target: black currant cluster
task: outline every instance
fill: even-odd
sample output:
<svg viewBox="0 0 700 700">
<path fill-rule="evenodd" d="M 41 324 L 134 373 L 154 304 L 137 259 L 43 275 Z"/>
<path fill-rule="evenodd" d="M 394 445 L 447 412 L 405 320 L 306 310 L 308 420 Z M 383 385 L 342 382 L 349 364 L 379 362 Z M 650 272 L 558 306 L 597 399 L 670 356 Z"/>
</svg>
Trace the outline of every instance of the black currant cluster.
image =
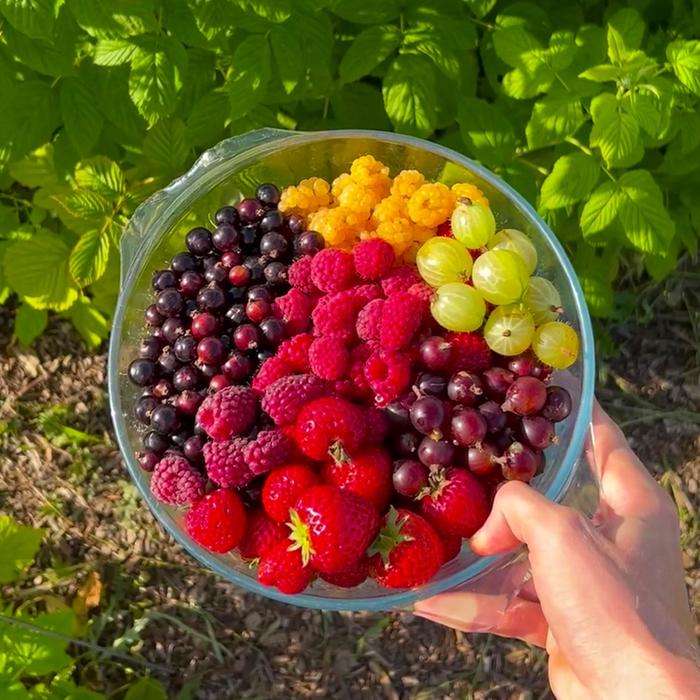
<svg viewBox="0 0 700 700">
<path fill-rule="evenodd" d="M 167 269 L 154 271 L 152 282 L 155 299 L 145 312 L 145 323 L 149 330 L 128 370 L 129 379 L 144 390 L 135 407 L 136 418 L 144 426 L 143 449 L 137 456 L 141 467 L 150 472 L 166 450 L 176 450 L 195 463 L 200 462 L 204 439 L 194 420 L 198 407 L 208 392 L 215 392 L 231 384 L 247 383 L 264 359 L 271 356 L 287 334 L 284 322 L 273 315 L 273 300 L 288 290 L 287 269 L 295 254 L 304 254 L 305 248 L 322 246 L 319 234 L 303 231 L 303 221 L 295 215 L 286 217 L 276 208 L 281 193 L 274 184 L 263 184 L 256 190 L 256 197 L 243 199 L 237 206 L 224 206 L 215 213 L 213 230 L 199 226 L 188 232 L 185 239 L 187 250 L 176 254 Z"/>
</svg>

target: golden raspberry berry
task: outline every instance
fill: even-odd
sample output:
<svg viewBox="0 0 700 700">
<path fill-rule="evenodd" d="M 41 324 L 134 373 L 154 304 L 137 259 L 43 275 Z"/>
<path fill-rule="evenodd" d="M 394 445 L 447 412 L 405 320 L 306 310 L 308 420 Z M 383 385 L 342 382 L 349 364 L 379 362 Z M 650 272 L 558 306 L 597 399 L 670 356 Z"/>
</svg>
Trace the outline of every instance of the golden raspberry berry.
<svg viewBox="0 0 700 700">
<path fill-rule="evenodd" d="M 355 211 L 366 213 L 368 215 L 376 204 L 380 201 L 381 197 L 375 189 L 367 188 L 353 182 L 344 187 L 337 199 L 339 205 Z"/>
<path fill-rule="evenodd" d="M 408 198 L 419 188 L 424 184 L 425 178 L 422 173 L 416 170 L 402 170 L 393 180 L 391 188 L 391 195 Z"/>
<path fill-rule="evenodd" d="M 334 198 L 338 199 L 343 190 L 350 185 L 354 183 L 353 179 L 349 173 L 343 173 L 335 178 L 332 183 L 332 187 L 331 191 Z"/>
<path fill-rule="evenodd" d="M 410 198 L 408 202 L 408 212 L 412 221 L 423 226 L 435 227 L 447 220 L 450 216 L 455 206 L 456 197 L 447 186 L 441 183 L 428 183 L 421 186 Z"/>
<path fill-rule="evenodd" d="M 413 225 L 413 239 L 415 243 L 421 244 L 431 238 L 435 236 L 437 232 L 435 228 Z"/>
<path fill-rule="evenodd" d="M 489 202 L 480 189 L 471 183 L 457 183 L 452 186 L 451 191 L 455 194 L 457 198 L 467 198 L 474 202 L 479 202 L 489 207 Z"/>
<path fill-rule="evenodd" d="M 357 234 L 366 227 L 368 218 L 367 214 L 351 210 L 344 207 L 322 208 L 310 215 L 308 222 L 308 228 L 319 232 L 328 244 L 335 247 L 351 243 Z"/>
<path fill-rule="evenodd" d="M 397 218 L 408 218 L 407 200 L 403 198 L 392 195 L 381 200 L 375 207 L 372 213 L 372 218 L 377 224 Z"/>
<path fill-rule="evenodd" d="M 280 198 L 279 209 L 286 213 L 295 213 L 301 215 L 307 215 L 313 211 L 327 206 L 331 203 L 330 184 L 321 178 L 313 177 L 299 181 L 298 185 L 289 187 L 284 189 Z"/>
<path fill-rule="evenodd" d="M 397 257 L 401 256 L 404 252 L 413 242 L 413 226 L 410 220 L 403 218 L 398 218 L 383 222 L 378 225 L 375 234 L 376 236 L 386 241 L 392 246 Z"/>
<path fill-rule="evenodd" d="M 355 159 L 351 164 L 350 173 L 352 178 L 356 183 L 376 191 L 380 199 L 388 195 L 391 184 L 388 167 L 370 155 L 365 155 Z"/>
</svg>

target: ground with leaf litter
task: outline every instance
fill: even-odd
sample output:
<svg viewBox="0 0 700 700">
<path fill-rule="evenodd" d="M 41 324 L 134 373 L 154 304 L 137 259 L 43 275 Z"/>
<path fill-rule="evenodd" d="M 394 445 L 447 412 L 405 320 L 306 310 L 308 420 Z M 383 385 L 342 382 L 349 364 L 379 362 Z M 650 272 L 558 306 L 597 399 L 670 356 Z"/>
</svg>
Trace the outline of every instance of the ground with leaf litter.
<svg viewBox="0 0 700 700">
<path fill-rule="evenodd" d="M 455 632 L 405 614 L 334 614 L 293 608 L 247 594 L 200 568 L 155 524 L 129 481 L 112 437 L 105 392 L 105 355 L 88 355 L 66 324 L 55 321 L 33 351 L 23 351 L 6 335 L 0 338 L 0 510 L 27 524 L 48 528 L 46 540 L 24 588 L 4 590 L 16 604 L 34 601 L 43 606 L 57 592 L 69 602 L 81 588 L 91 613 L 87 640 L 93 649 L 78 649 L 82 683 L 118 697 L 129 676 L 150 672 L 168 687 L 168 698 L 235 699 L 293 698 L 530 699 L 549 697 L 544 652 L 515 641 Z M 642 289 L 628 321 L 607 327 L 615 353 L 600 368 L 599 397 L 624 428 L 637 452 L 676 501 L 681 518 L 686 580 L 696 610 L 700 609 L 700 286 L 696 278 L 683 278 Z M 0 328 L 11 326 L 4 310 Z"/>
</svg>

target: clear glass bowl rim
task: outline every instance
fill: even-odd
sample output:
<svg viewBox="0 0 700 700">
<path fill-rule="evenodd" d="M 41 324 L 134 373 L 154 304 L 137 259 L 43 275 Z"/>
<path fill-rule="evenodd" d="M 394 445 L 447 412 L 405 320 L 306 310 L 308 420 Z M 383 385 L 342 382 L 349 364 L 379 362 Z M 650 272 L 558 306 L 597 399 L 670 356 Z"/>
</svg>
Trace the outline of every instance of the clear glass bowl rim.
<svg viewBox="0 0 700 700">
<path fill-rule="evenodd" d="M 574 476 L 579 459 L 583 454 L 593 408 L 595 372 L 594 339 L 590 317 L 578 279 L 572 265 L 557 238 L 529 202 L 500 178 L 480 164 L 447 147 L 412 136 L 376 130 L 327 130 L 310 132 L 261 129 L 226 139 L 204 152 L 184 175 L 152 195 L 136 209 L 131 221 L 166 196 L 174 197 L 168 203 L 168 209 L 173 210 L 184 193 L 180 189 L 192 177 L 197 180 L 208 165 L 209 154 L 223 151 L 230 143 L 232 150 L 228 165 L 234 167 L 237 160 L 253 162 L 256 153 L 266 154 L 272 140 L 276 150 L 329 139 L 372 139 L 429 151 L 436 155 L 460 164 L 477 174 L 519 207 L 548 242 L 557 262 L 561 267 L 574 291 L 576 316 L 580 324 L 582 371 L 579 411 L 571 438 L 556 475 L 544 495 L 551 501 L 558 502 L 565 496 Z M 386 595 L 370 597 L 329 598 L 311 593 L 287 595 L 274 588 L 262 585 L 253 578 L 240 574 L 217 557 L 192 541 L 173 522 L 143 483 L 141 470 L 131 450 L 122 411 L 119 387 L 119 344 L 127 299 L 131 294 L 145 257 L 152 249 L 154 242 L 145 237 L 121 277 L 122 281 L 110 339 L 108 358 L 108 386 L 110 409 L 119 447 L 132 479 L 154 515 L 166 530 L 184 549 L 201 563 L 228 581 L 256 594 L 282 602 L 308 608 L 341 611 L 377 611 L 395 609 L 409 609 L 417 601 L 477 580 L 508 565 L 518 557 L 518 552 L 480 558 L 467 567 L 439 581 L 430 582 L 420 588 L 395 591 L 387 590 Z M 240 142 L 249 136 L 269 134 L 269 139 L 258 138 L 248 147 L 240 147 Z"/>
</svg>

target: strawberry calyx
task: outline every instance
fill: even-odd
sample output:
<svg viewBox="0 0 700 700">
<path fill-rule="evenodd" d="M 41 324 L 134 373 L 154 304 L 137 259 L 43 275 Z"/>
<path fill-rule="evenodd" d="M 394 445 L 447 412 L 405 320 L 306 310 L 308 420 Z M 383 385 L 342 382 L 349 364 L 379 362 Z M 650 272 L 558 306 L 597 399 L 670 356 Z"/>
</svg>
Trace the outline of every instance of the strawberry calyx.
<svg viewBox="0 0 700 700">
<path fill-rule="evenodd" d="M 428 480 L 428 484 L 422 489 L 418 493 L 415 497 L 415 500 L 421 501 L 424 497 L 429 496 L 434 499 L 439 498 L 445 488 L 449 485 L 450 481 L 446 476 L 445 468 L 432 466 L 429 473 Z"/>
<path fill-rule="evenodd" d="M 400 532 L 408 519 L 407 515 L 398 521 L 398 511 L 392 506 L 389 511 L 385 525 L 380 531 L 376 538 L 368 550 L 368 556 L 379 554 L 385 566 L 389 564 L 389 557 L 392 550 L 401 543 L 411 541 L 415 538 L 411 536 Z"/>
<path fill-rule="evenodd" d="M 328 451 L 331 458 L 337 465 L 348 464 L 351 462 L 351 458 L 344 448 L 340 441 L 336 441 L 331 444 Z"/>
<path fill-rule="evenodd" d="M 291 531 L 289 537 L 291 541 L 288 551 L 300 550 L 303 567 L 307 566 L 310 560 L 311 555 L 315 553 L 311 542 L 310 529 L 308 525 L 302 521 L 298 514 L 294 509 L 290 509 L 290 520 L 287 524 Z"/>
</svg>

